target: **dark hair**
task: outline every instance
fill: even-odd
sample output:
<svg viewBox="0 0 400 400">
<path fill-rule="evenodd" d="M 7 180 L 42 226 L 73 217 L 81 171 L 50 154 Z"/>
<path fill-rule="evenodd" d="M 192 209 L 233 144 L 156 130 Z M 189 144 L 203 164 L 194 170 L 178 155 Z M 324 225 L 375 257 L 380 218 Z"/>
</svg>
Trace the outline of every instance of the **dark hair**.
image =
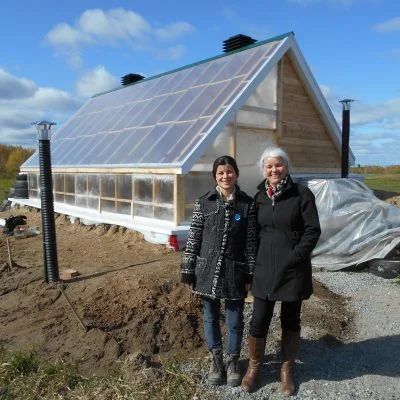
<svg viewBox="0 0 400 400">
<path fill-rule="evenodd" d="M 237 166 L 236 160 L 233 157 L 225 155 L 225 156 L 218 157 L 214 162 L 212 171 L 214 179 L 216 179 L 216 174 L 218 166 L 223 165 L 228 165 L 232 166 L 238 177 L 239 175 L 239 170 Z"/>
</svg>

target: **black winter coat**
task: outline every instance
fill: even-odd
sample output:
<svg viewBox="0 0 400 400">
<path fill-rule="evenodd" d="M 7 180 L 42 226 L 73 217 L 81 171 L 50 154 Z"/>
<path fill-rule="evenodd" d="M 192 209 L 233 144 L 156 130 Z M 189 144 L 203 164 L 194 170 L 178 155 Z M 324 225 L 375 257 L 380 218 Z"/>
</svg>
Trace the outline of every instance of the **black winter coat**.
<svg viewBox="0 0 400 400">
<path fill-rule="evenodd" d="M 259 247 L 255 267 L 252 294 L 256 297 L 273 301 L 295 301 L 308 299 L 313 292 L 312 281 L 311 253 L 316 245 L 321 233 L 318 214 L 314 196 L 310 189 L 302 185 L 294 183 L 289 176 L 288 185 L 281 195 L 276 198 L 275 205 L 266 193 L 265 180 L 258 186 L 259 191 L 255 197 L 256 207 L 258 215 Z"/>
<path fill-rule="evenodd" d="M 257 249 L 257 223 L 254 203 L 253 199 L 236 187 L 235 199 L 231 202 L 224 202 L 216 190 L 210 191 L 198 199 L 195 204 L 187 243 L 181 266 L 181 282 L 193 284 L 193 292 L 208 297 L 234 300 L 245 298 L 247 294 L 245 286 L 246 282 L 251 282 Z"/>
</svg>

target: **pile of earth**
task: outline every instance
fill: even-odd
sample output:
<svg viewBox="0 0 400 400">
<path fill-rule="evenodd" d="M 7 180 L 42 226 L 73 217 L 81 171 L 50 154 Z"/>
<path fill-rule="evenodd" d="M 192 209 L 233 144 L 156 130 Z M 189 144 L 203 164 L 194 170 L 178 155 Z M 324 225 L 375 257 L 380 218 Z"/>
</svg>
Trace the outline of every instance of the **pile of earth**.
<svg viewBox="0 0 400 400">
<path fill-rule="evenodd" d="M 59 269 L 61 276 L 65 270 L 76 270 L 79 275 L 63 282 L 50 284 L 44 282 L 43 247 L 41 235 L 19 239 L 1 234 L 0 245 L 0 345 L 4 350 L 31 352 L 48 361 L 79 362 L 81 373 L 101 375 L 108 372 L 116 363 L 139 352 L 160 360 L 175 360 L 200 359 L 207 355 L 203 333 L 200 301 L 179 283 L 179 270 L 182 253 L 172 251 L 164 246 L 151 244 L 145 241 L 141 234 L 114 226 L 102 225 L 85 226 L 76 219 L 73 224 L 64 215 L 55 215 Z M 313 339 L 330 340 L 343 340 L 354 335 L 353 316 L 346 308 L 347 299 L 333 293 L 318 282 L 314 282 L 315 293 L 305 305 L 302 317 L 303 332 Z M 26 215 L 27 224 L 41 229 L 41 214 L 37 209 L 23 207 L 10 209 L 0 214 L 0 218 L 4 219 L 11 215 Z M 272 332 L 280 330 L 276 323 L 272 328 Z"/>
</svg>

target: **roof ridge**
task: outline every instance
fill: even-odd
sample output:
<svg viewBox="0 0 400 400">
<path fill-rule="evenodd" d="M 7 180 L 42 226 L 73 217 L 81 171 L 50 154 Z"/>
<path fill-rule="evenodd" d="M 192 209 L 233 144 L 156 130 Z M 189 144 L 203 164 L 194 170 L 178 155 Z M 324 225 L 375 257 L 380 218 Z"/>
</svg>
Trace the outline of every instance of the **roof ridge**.
<svg viewBox="0 0 400 400">
<path fill-rule="evenodd" d="M 294 31 L 290 31 L 283 34 L 279 35 L 260 41 L 254 43 L 226 53 L 219 54 L 215 56 L 210 57 L 206 59 L 197 61 L 159 74 L 145 78 L 127 85 L 121 86 L 94 95 L 90 98 L 93 98 L 109 93 L 129 87 L 133 85 L 139 84 L 173 73 L 201 64 L 207 62 L 212 61 L 216 59 L 224 57 L 243 51 L 266 44 L 271 42 L 278 41 L 290 36 L 294 36 Z"/>
</svg>

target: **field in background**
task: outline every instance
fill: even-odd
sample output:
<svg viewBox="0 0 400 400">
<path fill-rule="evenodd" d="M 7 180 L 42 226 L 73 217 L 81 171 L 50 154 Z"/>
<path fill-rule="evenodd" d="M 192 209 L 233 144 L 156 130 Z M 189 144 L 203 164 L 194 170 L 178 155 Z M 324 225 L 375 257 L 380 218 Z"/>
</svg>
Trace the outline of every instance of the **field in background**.
<svg viewBox="0 0 400 400">
<path fill-rule="evenodd" d="M 377 190 L 381 190 L 391 192 L 395 192 L 400 194 L 400 165 L 392 165 L 387 167 L 370 165 L 371 166 L 363 166 L 351 167 L 350 171 L 353 173 L 364 174 L 364 183 L 372 189 Z"/>
<path fill-rule="evenodd" d="M 367 174 L 364 179 L 364 183 L 371 189 L 380 190 L 399 193 L 400 196 L 400 173 L 377 173 L 375 174 Z"/>
</svg>

